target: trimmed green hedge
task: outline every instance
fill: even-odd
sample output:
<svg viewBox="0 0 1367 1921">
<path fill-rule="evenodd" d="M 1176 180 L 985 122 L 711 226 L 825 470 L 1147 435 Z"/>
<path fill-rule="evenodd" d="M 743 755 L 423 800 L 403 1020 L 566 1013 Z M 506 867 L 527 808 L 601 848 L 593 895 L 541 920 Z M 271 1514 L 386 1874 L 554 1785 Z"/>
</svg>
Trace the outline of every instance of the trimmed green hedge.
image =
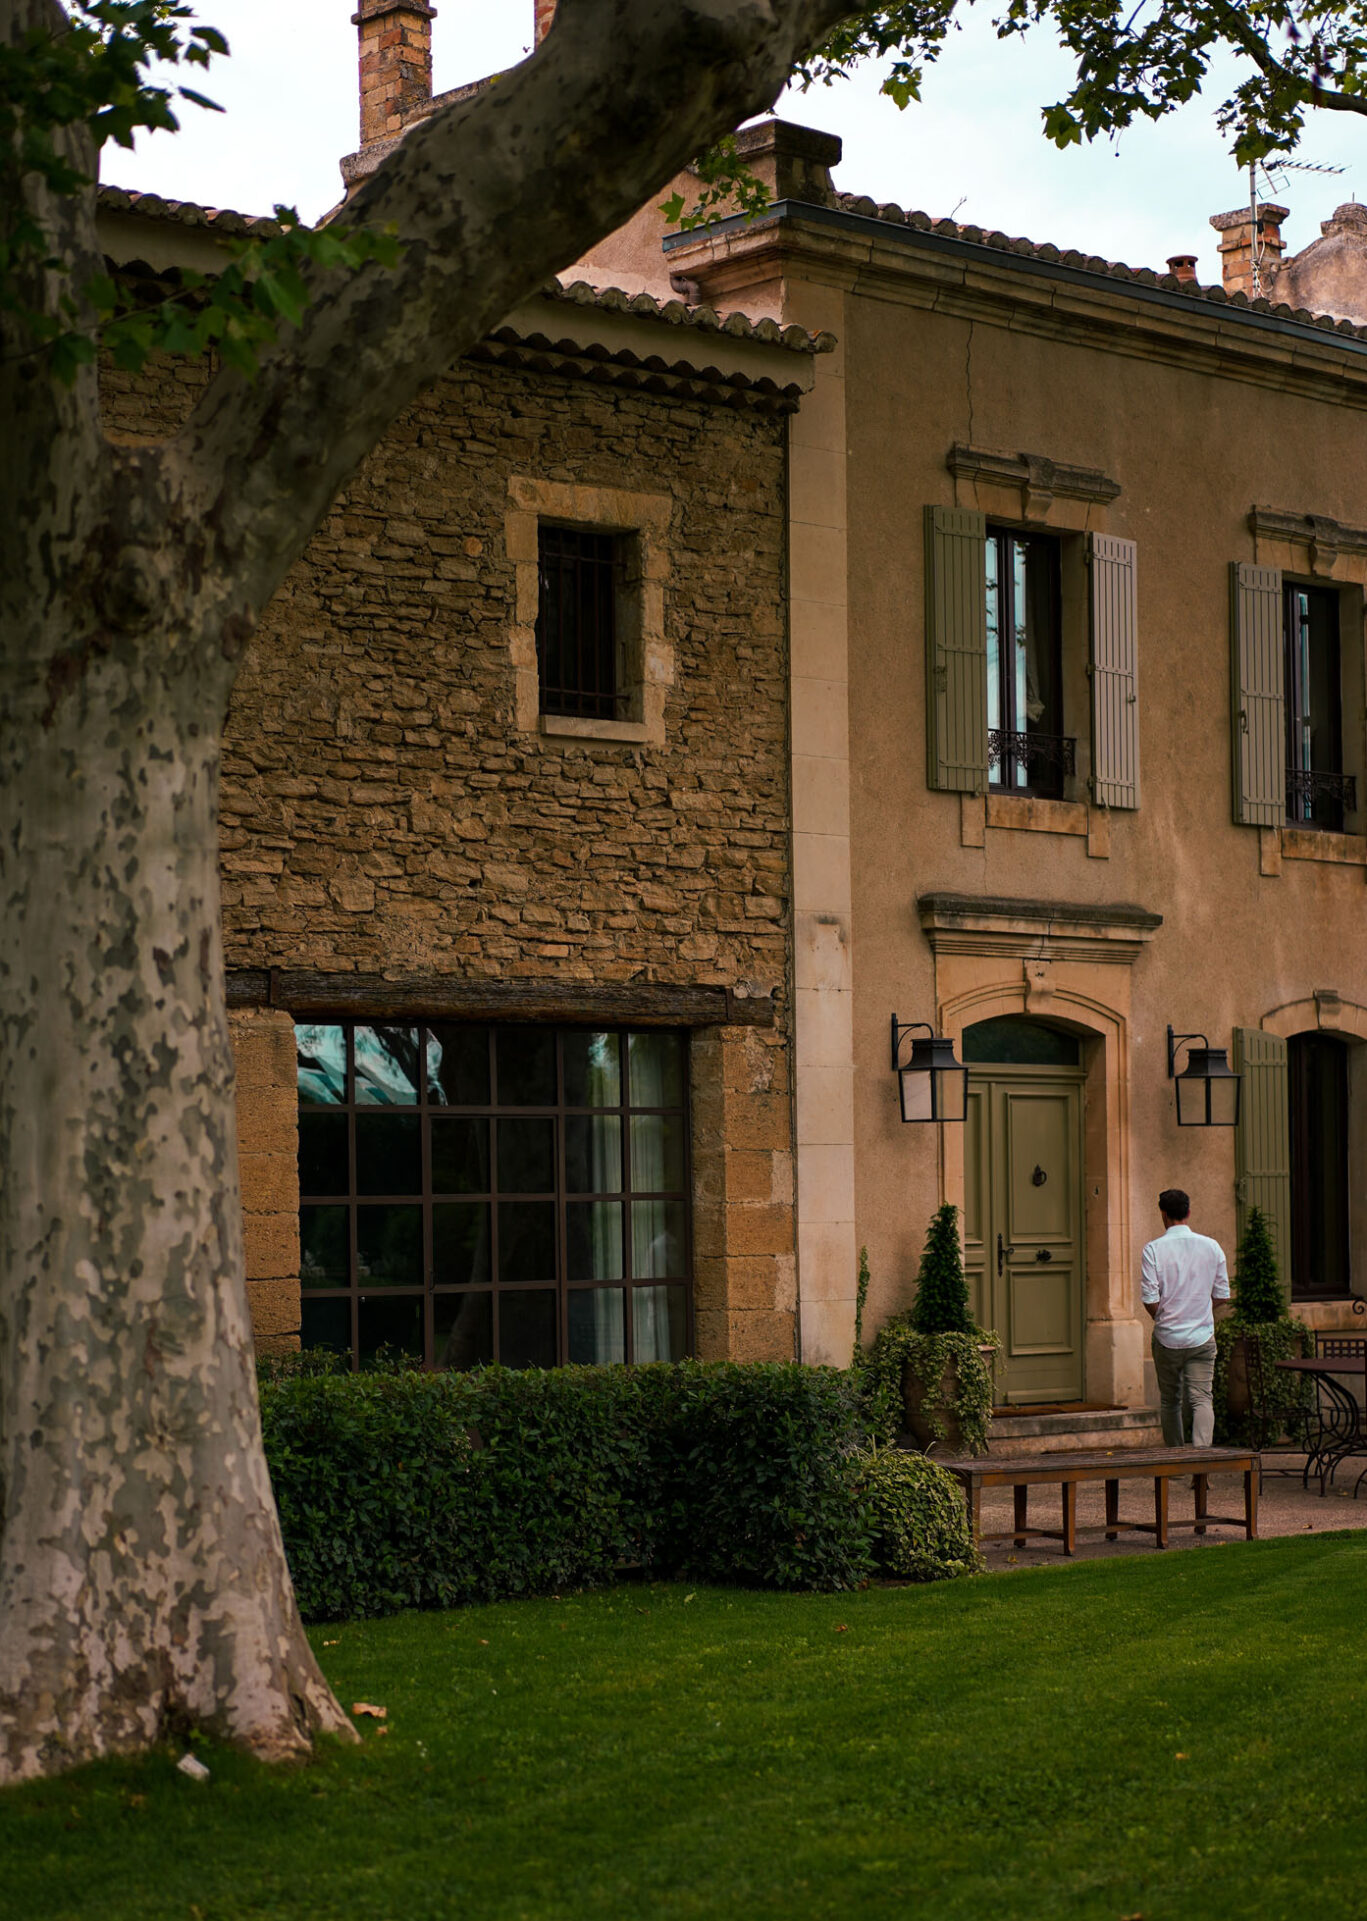
<svg viewBox="0 0 1367 1921">
<path fill-rule="evenodd" d="M 847 1374 L 797 1365 L 682 1364 L 628 1368 L 486 1369 L 469 1374 L 269 1372 L 260 1386 L 266 1450 L 300 1609 L 307 1619 L 359 1617 L 606 1583 L 631 1566 L 662 1576 L 783 1588 L 856 1588 L 872 1570 L 871 1526 L 855 1456 L 862 1435 L 857 1390 Z"/>
</svg>

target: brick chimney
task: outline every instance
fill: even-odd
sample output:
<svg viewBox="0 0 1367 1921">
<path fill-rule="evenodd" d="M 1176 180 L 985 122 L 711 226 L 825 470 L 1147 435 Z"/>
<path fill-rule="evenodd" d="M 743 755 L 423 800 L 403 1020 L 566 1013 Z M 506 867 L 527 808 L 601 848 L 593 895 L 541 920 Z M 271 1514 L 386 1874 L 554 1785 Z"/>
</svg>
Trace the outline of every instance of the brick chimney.
<svg viewBox="0 0 1367 1921">
<path fill-rule="evenodd" d="M 351 18 L 359 33 L 360 145 L 362 151 L 379 141 L 396 137 L 413 117 L 431 104 L 432 94 L 431 25 L 436 9 L 424 0 L 359 0 L 359 9 Z"/>
<path fill-rule="evenodd" d="M 1251 208 L 1245 208 L 1211 217 L 1210 224 L 1221 236 L 1218 245 L 1221 260 L 1223 285 L 1227 294 L 1242 292 L 1253 297 L 1253 254 L 1254 228 Z M 1287 208 L 1267 203 L 1257 207 L 1258 244 L 1261 291 L 1266 296 L 1271 290 L 1286 247 L 1279 230 L 1288 213 Z"/>
<path fill-rule="evenodd" d="M 1186 284 L 1195 282 L 1197 278 L 1196 269 L 1197 256 L 1191 255 L 1168 256 L 1167 264 L 1169 272 L 1180 282 Z"/>
<path fill-rule="evenodd" d="M 552 25 L 556 8 L 556 0 L 535 0 L 534 45 L 539 45 Z"/>
</svg>

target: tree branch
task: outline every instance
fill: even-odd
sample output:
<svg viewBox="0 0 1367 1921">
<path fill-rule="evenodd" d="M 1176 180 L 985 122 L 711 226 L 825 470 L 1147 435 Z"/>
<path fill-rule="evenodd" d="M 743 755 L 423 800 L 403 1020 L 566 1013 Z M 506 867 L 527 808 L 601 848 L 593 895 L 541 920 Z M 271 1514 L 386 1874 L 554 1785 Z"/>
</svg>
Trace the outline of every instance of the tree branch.
<svg viewBox="0 0 1367 1921">
<path fill-rule="evenodd" d="M 1308 84 L 1273 55 L 1266 41 L 1234 6 L 1227 6 L 1218 0 L 1214 10 L 1229 41 L 1243 51 L 1267 78 L 1272 79 L 1292 93 L 1298 93 Z M 1311 82 L 1310 103 L 1316 108 L 1344 111 L 1367 116 L 1367 96 L 1352 95 Z"/>
<path fill-rule="evenodd" d="M 5 451 L 0 463 L 0 655 L 29 659 L 41 649 L 34 636 L 62 583 L 83 574 L 90 531 L 105 511 L 111 465 L 99 422 L 95 368 L 82 368 L 69 388 L 49 378 L 37 338 L 21 312 L 0 313 L 0 417 L 5 423 Z M 52 192 L 35 173 L 20 179 L 6 172 L 0 194 L 14 202 L 0 207 L 0 232 L 26 210 L 34 216 L 68 273 L 38 264 L 19 278 L 21 304 L 33 313 L 69 324 L 60 299 L 104 267 L 95 227 L 93 187 L 71 195 Z M 0 40 L 14 47 L 34 31 L 61 33 L 67 18 L 55 0 L 0 0 Z M 94 141 L 83 127 L 69 127 L 57 136 L 57 145 L 76 168 L 93 180 L 97 168 Z"/>
<path fill-rule="evenodd" d="M 238 618 L 252 621 L 324 514 L 335 492 L 403 407 L 528 293 L 631 215 L 714 137 L 772 103 L 796 61 L 849 11 L 848 0 L 562 0 L 554 28 L 536 54 L 469 102 L 450 107 L 413 131 L 360 192 L 342 219 L 373 228 L 395 225 L 403 248 L 399 267 L 321 276 L 301 325 L 266 352 L 253 385 L 230 373 L 216 377 L 182 436 L 166 450 L 166 476 L 187 514 L 215 530 L 214 573 L 233 580 Z"/>
</svg>

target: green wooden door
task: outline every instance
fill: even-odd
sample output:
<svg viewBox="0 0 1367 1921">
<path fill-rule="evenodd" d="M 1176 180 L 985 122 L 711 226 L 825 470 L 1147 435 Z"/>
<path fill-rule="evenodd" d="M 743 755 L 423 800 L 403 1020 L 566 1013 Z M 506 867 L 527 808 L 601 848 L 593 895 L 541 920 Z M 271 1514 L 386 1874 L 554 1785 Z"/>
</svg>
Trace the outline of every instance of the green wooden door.
<svg viewBox="0 0 1367 1921">
<path fill-rule="evenodd" d="M 1003 1345 L 997 1361 L 998 1402 L 1020 1404 L 1081 1400 L 1083 1393 L 1083 1177 L 1082 1070 L 1062 1068 L 994 1066 L 971 1074 L 965 1146 L 964 1256 L 971 1297 L 982 1320 L 1000 1335 Z"/>
</svg>

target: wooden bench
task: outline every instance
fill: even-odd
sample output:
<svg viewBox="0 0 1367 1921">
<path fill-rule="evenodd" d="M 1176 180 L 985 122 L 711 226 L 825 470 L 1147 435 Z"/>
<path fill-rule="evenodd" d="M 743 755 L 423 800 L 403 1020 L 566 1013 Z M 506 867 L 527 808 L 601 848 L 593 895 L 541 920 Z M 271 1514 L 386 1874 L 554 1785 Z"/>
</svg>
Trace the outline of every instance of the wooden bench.
<svg viewBox="0 0 1367 1921">
<path fill-rule="evenodd" d="M 1243 1527 L 1248 1540 L 1256 1538 L 1260 1456 L 1249 1449 L 1184 1447 L 1044 1455 L 1006 1459 L 988 1456 L 942 1460 L 938 1463 L 958 1478 L 963 1489 L 975 1542 L 1010 1539 L 1018 1546 L 1033 1538 L 1061 1540 L 1066 1556 L 1076 1552 L 1076 1499 L 1079 1483 L 1100 1481 L 1105 1483 L 1105 1538 L 1113 1541 L 1122 1530 L 1153 1533 L 1157 1548 L 1167 1548 L 1170 1530 L 1187 1527 L 1202 1535 L 1210 1525 Z M 1242 1473 L 1244 1480 L 1244 1515 L 1237 1517 L 1214 1515 L 1208 1510 L 1208 1476 L 1212 1473 Z M 1009 1485 L 1014 1489 L 1014 1527 L 983 1535 L 980 1526 L 981 1489 Z M 1040 1484 L 1059 1484 L 1062 1491 L 1062 1528 L 1051 1529 L 1028 1526 L 1029 1487 Z M 1120 1517 L 1119 1488 L 1123 1479 L 1152 1479 L 1154 1487 L 1154 1519 L 1148 1522 Z M 1174 1521 L 1169 1516 L 1169 1486 L 1174 1477 L 1195 1476 L 1194 1518 Z"/>
</svg>

